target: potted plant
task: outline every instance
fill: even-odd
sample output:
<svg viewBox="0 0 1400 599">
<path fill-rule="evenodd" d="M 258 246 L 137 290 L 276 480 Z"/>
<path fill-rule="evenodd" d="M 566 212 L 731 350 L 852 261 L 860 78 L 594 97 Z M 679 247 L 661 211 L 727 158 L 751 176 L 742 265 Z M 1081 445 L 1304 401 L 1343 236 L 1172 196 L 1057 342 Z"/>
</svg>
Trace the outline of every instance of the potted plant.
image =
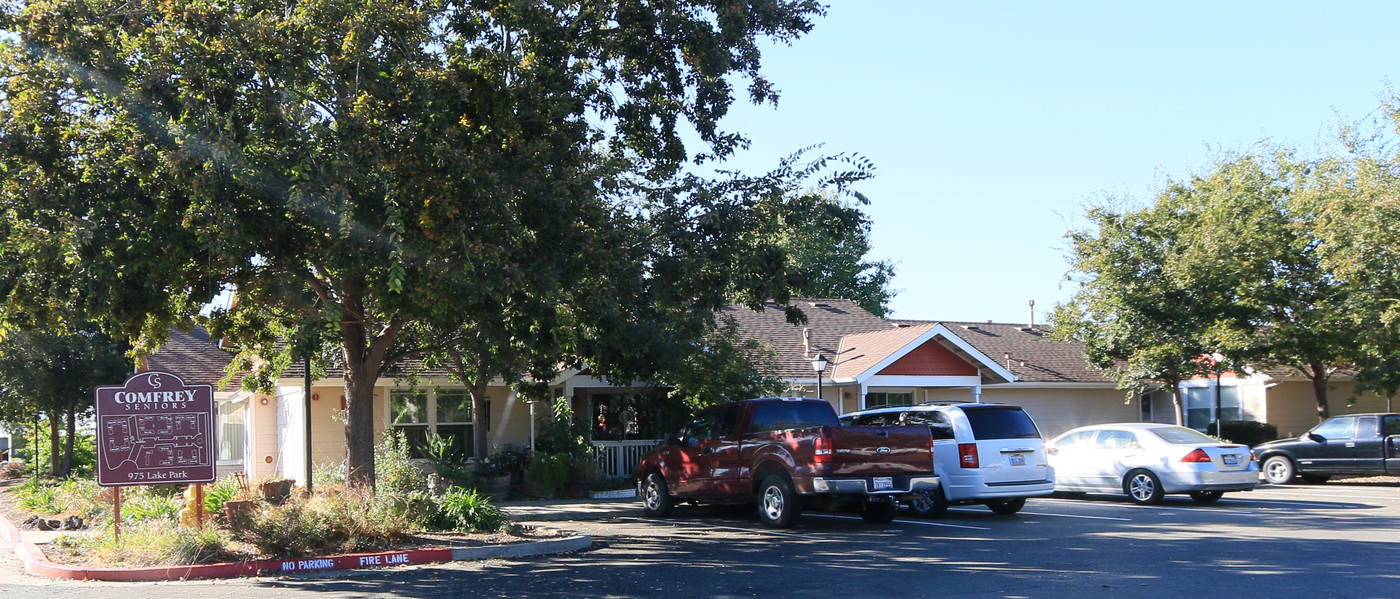
<svg viewBox="0 0 1400 599">
<path fill-rule="evenodd" d="M 505 500 L 509 496 L 512 479 L 511 472 L 501 464 L 495 462 L 489 459 L 484 459 L 478 465 L 475 472 L 475 486 L 478 492 L 488 496 L 497 501 Z"/>
<path fill-rule="evenodd" d="M 285 503 L 290 496 L 293 485 L 295 481 L 291 479 L 270 479 L 261 482 L 258 486 L 260 494 L 265 501 L 274 505 L 281 505 Z"/>
</svg>

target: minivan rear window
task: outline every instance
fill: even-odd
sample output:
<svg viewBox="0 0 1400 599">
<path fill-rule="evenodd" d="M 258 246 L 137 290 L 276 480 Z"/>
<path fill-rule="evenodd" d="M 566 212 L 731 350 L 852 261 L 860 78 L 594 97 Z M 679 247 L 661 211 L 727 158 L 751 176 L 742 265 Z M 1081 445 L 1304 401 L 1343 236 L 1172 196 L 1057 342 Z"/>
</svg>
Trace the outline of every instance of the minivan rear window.
<svg viewBox="0 0 1400 599">
<path fill-rule="evenodd" d="M 970 423 L 975 439 L 981 440 L 1027 438 L 1039 438 L 1040 434 L 1031 418 L 1020 408 L 1011 406 L 981 407 L 965 406 L 961 408 Z"/>
</svg>

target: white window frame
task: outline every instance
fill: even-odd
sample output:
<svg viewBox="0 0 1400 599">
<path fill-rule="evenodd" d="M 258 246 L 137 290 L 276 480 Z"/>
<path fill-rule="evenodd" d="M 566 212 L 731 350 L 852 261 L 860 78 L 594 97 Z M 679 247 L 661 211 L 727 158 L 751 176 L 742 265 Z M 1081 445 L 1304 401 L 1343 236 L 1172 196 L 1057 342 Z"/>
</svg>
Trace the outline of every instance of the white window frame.
<svg viewBox="0 0 1400 599">
<path fill-rule="evenodd" d="M 1183 406 L 1184 425 L 1202 432 L 1208 430 L 1209 424 L 1217 421 L 1215 395 L 1217 387 L 1222 387 L 1222 391 L 1231 388 L 1235 389 L 1235 400 L 1236 404 L 1233 408 L 1225 405 L 1225 396 L 1221 396 L 1221 413 L 1226 416 L 1219 420 L 1244 420 L 1244 392 L 1249 383 L 1237 377 L 1225 378 L 1217 378 L 1213 377 L 1208 379 L 1194 379 L 1180 383 L 1180 389 Z M 1206 408 L 1193 408 L 1207 411 L 1206 427 L 1200 428 L 1190 427 L 1191 420 L 1190 416 L 1193 409 L 1190 403 L 1190 389 L 1205 389 L 1209 400 Z M 1237 411 L 1238 418 L 1228 418 L 1232 409 Z"/>
</svg>

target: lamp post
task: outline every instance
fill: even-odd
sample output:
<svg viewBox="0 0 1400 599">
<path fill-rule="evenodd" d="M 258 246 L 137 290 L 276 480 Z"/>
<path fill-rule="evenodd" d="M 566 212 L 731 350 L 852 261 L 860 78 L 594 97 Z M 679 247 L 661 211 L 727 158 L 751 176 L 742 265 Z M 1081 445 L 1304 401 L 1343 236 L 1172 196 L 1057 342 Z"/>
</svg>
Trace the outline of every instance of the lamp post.
<svg viewBox="0 0 1400 599">
<path fill-rule="evenodd" d="M 812 357 L 811 365 L 817 376 L 817 398 L 822 400 L 821 385 L 822 374 L 827 365 L 827 361 L 821 354 L 817 354 L 813 359 Z"/>
</svg>

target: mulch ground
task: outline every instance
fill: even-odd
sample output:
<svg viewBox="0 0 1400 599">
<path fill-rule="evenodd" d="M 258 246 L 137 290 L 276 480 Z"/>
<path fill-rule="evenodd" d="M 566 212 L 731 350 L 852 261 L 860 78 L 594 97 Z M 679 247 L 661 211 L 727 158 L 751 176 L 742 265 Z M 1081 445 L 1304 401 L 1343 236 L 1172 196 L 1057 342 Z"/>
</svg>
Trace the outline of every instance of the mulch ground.
<svg viewBox="0 0 1400 599">
<path fill-rule="evenodd" d="M 390 551 L 433 548 L 468 548 L 521 543 L 561 537 L 566 534 L 552 529 L 514 526 L 510 532 L 484 533 L 424 532 L 390 542 L 386 541 L 385 546 L 371 551 Z M 26 478 L 0 480 L 0 513 L 17 527 L 34 514 L 17 506 L 14 491 Z M 246 561 L 306 557 L 261 554 L 249 544 L 235 543 L 228 548 L 228 553 L 217 561 Z M 94 563 L 85 554 L 59 550 L 55 547 L 45 547 L 45 554 L 51 561 L 68 565 L 91 566 L 109 566 L 113 564 Z M 64 515 L 43 515 L 51 519 L 62 519 Z"/>
</svg>

